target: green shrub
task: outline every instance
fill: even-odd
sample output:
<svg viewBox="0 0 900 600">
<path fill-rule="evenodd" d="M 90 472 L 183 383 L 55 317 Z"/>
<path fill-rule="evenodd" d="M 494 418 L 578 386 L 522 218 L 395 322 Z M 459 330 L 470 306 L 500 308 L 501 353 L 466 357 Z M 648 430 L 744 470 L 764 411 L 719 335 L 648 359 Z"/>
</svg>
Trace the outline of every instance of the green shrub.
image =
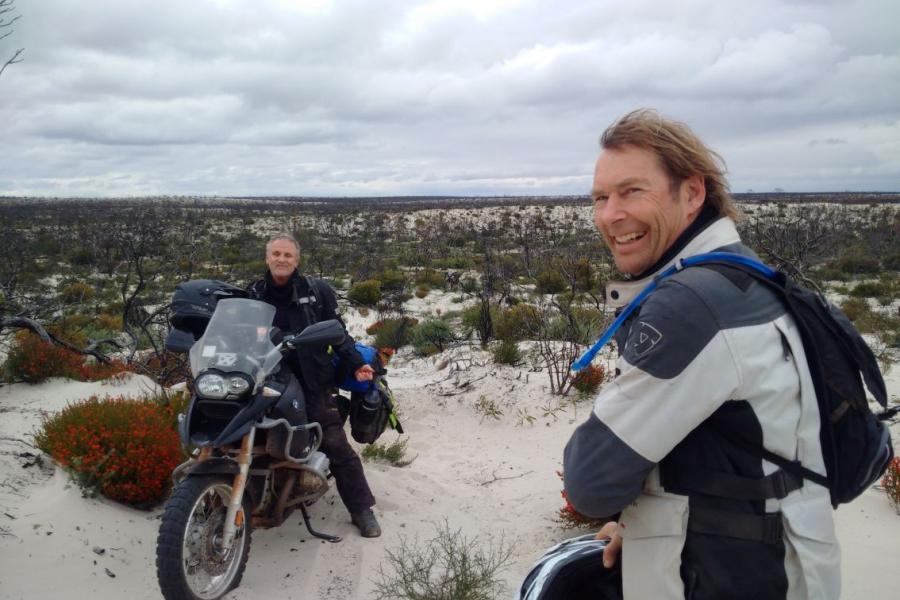
<svg viewBox="0 0 900 600">
<path fill-rule="evenodd" d="M 371 279 L 354 284 L 347 293 L 348 300 L 360 305 L 368 307 L 373 307 L 381 300 L 382 296 L 381 288 L 382 283 L 377 280 Z"/>
<path fill-rule="evenodd" d="M 861 298 L 874 298 L 890 296 L 895 293 L 895 287 L 890 280 L 885 281 L 879 281 L 873 282 L 869 281 L 858 283 L 850 292 L 850 296 Z"/>
<path fill-rule="evenodd" d="M 536 291 L 541 294 L 556 294 L 565 291 L 568 287 L 566 280 L 557 270 L 546 270 L 539 273 L 535 278 L 536 284 Z"/>
<path fill-rule="evenodd" d="M 93 300 L 95 293 L 93 287 L 85 283 L 79 282 L 73 282 L 64 286 L 60 291 L 58 295 L 60 301 L 64 304 L 79 304 Z"/>
<path fill-rule="evenodd" d="M 408 439 L 401 439 L 398 435 L 398 439 L 391 444 L 375 443 L 367 445 L 361 450 L 361 457 L 366 461 L 374 460 L 386 462 L 397 467 L 404 467 L 410 465 L 416 458 L 406 460 L 406 455 Z"/>
<path fill-rule="evenodd" d="M 861 252 L 854 252 L 844 255 L 832 263 L 833 267 L 846 273 L 857 274 L 874 274 L 879 272 L 880 268 L 878 260 Z"/>
<path fill-rule="evenodd" d="M 476 414 L 480 415 L 482 421 L 489 417 L 499 421 L 503 413 L 495 400 L 482 394 L 475 402 L 473 406 Z"/>
<path fill-rule="evenodd" d="M 491 541 L 486 548 L 482 546 L 477 537 L 469 539 L 462 535 L 461 530 L 452 531 L 446 521 L 441 525 L 435 524 L 435 537 L 421 545 L 417 538 L 413 543 L 401 535 L 399 548 L 386 548 L 385 560 L 379 567 L 374 593 L 375 600 L 492 600 L 508 595 L 498 574 L 512 561 L 513 549 L 502 540 L 496 543 Z"/>
<path fill-rule="evenodd" d="M 433 261 L 433 265 L 438 268 L 448 269 L 446 268 L 455 269 L 469 269 L 475 266 L 474 261 L 469 256 L 449 256 L 451 257 L 438 258 Z"/>
<path fill-rule="evenodd" d="M 840 304 L 840 308 L 854 324 L 860 332 L 867 333 L 872 331 L 874 316 L 870 306 L 867 300 L 863 298 L 849 298 Z"/>
<path fill-rule="evenodd" d="M 398 349 L 409 343 L 409 336 L 414 326 L 418 324 L 418 320 L 410 317 L 402 317 L 393 319 L 386 319 L 370 326 L 373 331 L 375 348 L 391 348 Z"/>
<path fill-rule="evenodd" d="M 506 310 L 498 311 L 493 321 L 494 327 L 494 334 L 497 339 L 509 341 L 519 341 L 533 338 L 538 329 L 540 321 L 540 313 L 536 306 L 524 303 L 519 303 Z"/>
<path fill-rule="evenodd" d="M 131 399 L 123 397 L 101 399 L 95 396 L 89 399 L 72 404 L 54 415 L 45 416 L 39 430 L 35 435 L 35 445 L 68 470 L 81 488 L 89 495 L 99 493 L 115 501 L 138 506 L 147 506 L 165 499 L 170 483 L 171 472 L 184 458 L 176 429 L 176 416 L 184 407 L 184 399 L 168 404 L 160 398 Z"/>
<path fill-rule="evenodd" d="M 387 269 L 377 274 L 374 279 L 381 282 L 381 290 L 383 294 L 393 292 L 402 292 L 406 286 L 407 280 L 406 275 L 399 271 L 391 269 Z"/>
<path fill-rule="evenodd" d="M 491 352 L 494 363 L 498 364 L 515 365 L 519 364 L 522 360 L 522 356 L 519 350 L 518 345 L 515 341 L 504 339 L 492 347 Z"/>
<path fill-rule="evenodd" d="M 846 281 L 849 279 L 849 275 L 843 271 L 834 267 L 822 267 L 815 271 L 815 277 L 822 281 Z"/>
<path fill-rule="evenodd" d="M 433 269 L 423 269 L 416 274 L 415 283 L 421 285 L 434 289 L 435 288 L 443 288 L 445 284 L 445 278 L 441 273 L 436 271 Z"/>
<path fill-rule="evenodd" d="M 895 271 L 900 271 L 900 251 L 885 256 L 882 260 L 883 269 Z"/>
<path fill-rule="evenodd" d="M 452 331 L 449 325 L 444 321 L 439 319 L 429 318 L 411 329 L 408 340 L 419 355 L 428 356 L 441 352 L 455 339 Z"/>
<path fill-rule="evenodd" d="M 426 285 L 419 285 L 416 290 L 415 295 L 416 297 L 421 299 L 426 297 L 430 292 L 430 288 Z"/>
</svg>

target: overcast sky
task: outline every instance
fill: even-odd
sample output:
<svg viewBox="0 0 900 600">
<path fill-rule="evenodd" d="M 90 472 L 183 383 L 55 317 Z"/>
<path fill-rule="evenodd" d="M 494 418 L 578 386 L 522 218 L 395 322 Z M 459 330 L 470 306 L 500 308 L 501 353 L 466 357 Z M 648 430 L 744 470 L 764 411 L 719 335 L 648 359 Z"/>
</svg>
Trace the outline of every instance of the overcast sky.
<svg viewBox="0 0 900 600">
<path fill-rule="evenodd" d="M 589 190 L 599 135 L 615 118 L 636 107 L 651 107 L 691 125 L 727 162 L 733 191 L 820 191 L 865 190 L 900 191 L 900 4 L 895 0 L 613 1 L 460 0 L 404 1 L 346 0 L 15 0 L 19 16 L 12 35 L 0 41 L 0 62 L 22 46 L 24 62 L 9 66 L 0 78 L 0 195 L 106 196 L 167 194 L 248 195 L 582 194 Z"/>
</svg>

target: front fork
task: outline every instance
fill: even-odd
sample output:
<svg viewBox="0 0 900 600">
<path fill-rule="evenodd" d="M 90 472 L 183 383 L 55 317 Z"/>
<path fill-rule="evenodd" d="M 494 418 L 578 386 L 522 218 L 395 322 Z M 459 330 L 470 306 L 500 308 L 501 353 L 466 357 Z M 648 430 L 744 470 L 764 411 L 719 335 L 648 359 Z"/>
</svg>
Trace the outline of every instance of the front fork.
<svg viewBox="0 0 900 600">
<path fill-rule="evenodd" d="M 256 428 L 251 428 L 248 434 L 243 438 L 240 452 L 237 457 L 239 472 L 235 475 L 232 487 L 232 492 L 228 507 L 222 535 L 222 549 L 230 552 L 237 531 L 247 517 L 241 510 L 243 497 L 249 473 Z"/>
</svg>

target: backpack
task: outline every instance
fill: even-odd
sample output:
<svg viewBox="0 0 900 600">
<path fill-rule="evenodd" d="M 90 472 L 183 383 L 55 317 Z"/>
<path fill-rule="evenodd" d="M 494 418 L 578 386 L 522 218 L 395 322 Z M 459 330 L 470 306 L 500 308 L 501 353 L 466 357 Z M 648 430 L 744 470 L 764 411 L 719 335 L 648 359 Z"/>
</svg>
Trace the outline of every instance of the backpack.
<svg viewBox="0 0 900 600">
<path fill-rule="evenodd" d="M 866 387 L 881 407 L 887 407 L 887 394 L 884 381 L 873 353 L 847 316 L 818 293 L 799 285 L 783 273 L 747 256 L 725 252 L 712 252 L 684 258 L 657 275 L 620 314 L 598 341 L 572 365 L 575 372 L 585 367 L 625 321 L 643 302 L 662 280 L 687 267 L 700 266 L 720 271 L 737 271 L 764 285 L 776 294 L 796 323 L 802 340 L 810 374 L 814 385 L 820 416 L 820 440 L 827 476 L 822 475 L 806 468 L 798 462 L 776 455 L 757 443 L 743 438 L 740 431 L 721 431 L 731 440 L 752 453 L 771 462 L 792 475 L 828 487 L 833 507 L 855 499 L 881 476 L 894 455 L 889 430 L 871 410 L 865 392 Z M 887 419 L 887 411 L 880 416 Z"/>
</svg>

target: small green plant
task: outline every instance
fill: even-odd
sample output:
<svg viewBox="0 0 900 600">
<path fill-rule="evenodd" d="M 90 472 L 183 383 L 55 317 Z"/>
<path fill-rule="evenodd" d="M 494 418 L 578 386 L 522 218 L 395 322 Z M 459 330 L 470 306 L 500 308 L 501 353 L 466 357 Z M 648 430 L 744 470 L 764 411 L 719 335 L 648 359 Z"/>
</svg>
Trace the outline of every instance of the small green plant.
<svg viewBox="0 0 900 600">
<path fill-rule="evenodd" d="M 61 289 L 58 296 L 60 300 L 63 304 L 78 304 L 90 301 L 94 298 L 95 293 L 93 287 L 82 282 L 72 282 Z"/>
<path fill-rule="evenodd" d="M 567 285 L 566 281 L 560 272 L 556 270 L 545 270 L 538 274 L 536 278 L 536 292 L 543 294 L 557 294 L 567 289 Z"/>
<path fill-rule="evenodd" d="M 361 454 L 362 458 L 367 461 L 373 460 L 386 462 L 396 467 L 404 467 L 410 465 L 416 458 L 406 460 L 406 455 L 408 439 L 402 439 L 398 436 L 397 440 L 387 445 L 377 442 L 366 446 L 362 449 Z"/>
<path fill-rule="evenodd" d="M 503 340 L 491 347 L 491 352 L 494 363 L 498 364 L 515 365 L 519 364 L 522 360 L 522 355 L 518 348 L 518 344 L 514 341 L 508 340 Z"/>
<path fill-rule="evenodd" d="M 864 333 L 871 331 L 870 322 L 872 318 L 872 311 L 866 299 L 862 298 L 847 298 L 840 306 L 841 309 L 860 331 Z"/>
<path fill-rule="evenodd" d="M 887 279 L 879 281 L 867 281 L 858 283 L 850 292 L 851 297 L 866 298 L 892 297 L 896 295 L 897 289 L 895 280 Z"/>
<path fill-rule="evenodd" d="M 512 561 L 513 549 L 502 538 L 499 542 L 490 541 L 487 546 L 482 545 L 478 537 L 468 538 L 462 535 L 461 529 L 452 530 L 446 521 L 434 524 L 435 536 L 424 543 L 401 536 L 398 547 L 385 549 L 386 560 L 379 568 L 379 580 L 375 582 L 375 600 L 493 600 L 507 595 L 499 574 Z"/>
<path fill-rule="evenodd" d="M 437 288 L 442 288 L 445 284 L 445 277 L 440 273 L 432 269 L 424 269 L 415 276 L 415 283 L 432 289 Z"/>
<path fill-rule="evenodd" d="M 527 408 L 517 408 L 516 411 L 517 421 L 517 425 L 522 426 L 529 425 L 533 425 L 537 418 L 530 414 Z"/>
<path fill-rule="evenodd" d="M 561 400 L 554 406 L 549 399 L 546 404 L 541 407 L 542 417 L 547 418 L 552 418 L 554 422 L 559 420 L 559 413 L 565 412 L 566 408 L 566 401 Z"/>
<path fill-rule="evenodd" d="M 379 280 L 370 279 L 353 285 L 347 293 L 347 298 L 351 301 L 359 305 L 367 307 L 373 307 L 382 299 L 382 292 L 381 290 L 382 284 Z"/>
<path fill-rule="evenodd" d="M 488 417 L 499 420 L 503 413 L 498 406 L 495 400 L 487 398 L 485 395 L 480 395 L 474 406 L 475 412 L 482 417 L 482 421 Z"/>
<path fill-rule="evenodd" d="M 412 328 L 409 334 L 409 342 L 414 348 L 419 355 L 428 356 L 442 352 L 455 338 L 451 329 L 447 322 L 441 319 L 429 318 Z"/>
<path fill-rule="evenodd" d="M 409 342 L 409 337 L 412 330 L 418 323 L 417 319 L 406 316 L 394 319 L 387 319 L 374 323 L 366 330 L 369 334 L 374 336 L 374 345 L 379 348 L 386 347 L 397 349 L 401 348 Z"/>
<path fill-rule="evenodd" d="M 514 341 L 519 341 L 532 338 L 539 329 L 540 319 L 540 312 L 536 306 L 525 303 L 519 303 L 506 310 L 498 311 L 493 320 L 495 337 L 501 340 Z"/>
</svg>

